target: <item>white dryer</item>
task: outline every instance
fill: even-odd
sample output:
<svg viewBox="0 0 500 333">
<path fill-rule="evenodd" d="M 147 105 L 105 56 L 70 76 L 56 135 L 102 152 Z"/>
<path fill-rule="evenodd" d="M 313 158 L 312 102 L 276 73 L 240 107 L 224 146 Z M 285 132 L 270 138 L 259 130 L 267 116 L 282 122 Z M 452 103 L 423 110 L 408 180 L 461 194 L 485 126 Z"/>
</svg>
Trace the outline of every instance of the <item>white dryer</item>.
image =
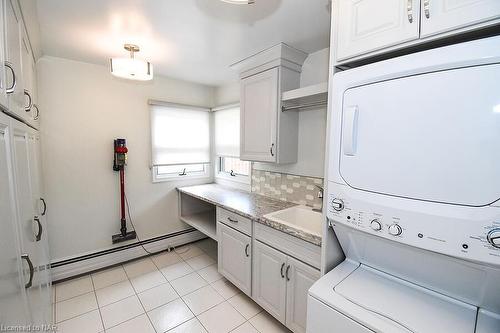
<svg viewBox="0 0 500 333">
<path fill-rule="evenodd" d="M 346 260 L 319 280 L 310 290 L 308 305 L 308 333 L 406 332 L 500 333 L 500 37 L 493 37 L 417 53 L 337 73 L 330 82 L 333 92 L 330 97 L 328 157 L 327 216 L 346 256 Z M 331 235 L 326 233 L 323 242 L 333 242 Z"/>
</svg>

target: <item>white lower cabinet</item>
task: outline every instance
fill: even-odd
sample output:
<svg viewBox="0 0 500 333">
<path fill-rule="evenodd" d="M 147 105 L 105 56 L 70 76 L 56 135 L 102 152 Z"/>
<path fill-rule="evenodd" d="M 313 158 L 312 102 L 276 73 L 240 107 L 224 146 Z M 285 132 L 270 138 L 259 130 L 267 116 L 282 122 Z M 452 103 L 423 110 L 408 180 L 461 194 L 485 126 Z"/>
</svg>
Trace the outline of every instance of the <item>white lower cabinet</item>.
<svg viewBox="0 0 500 333">
<path fill-rule="evenodd" d="M 312 285 L 320 276 L 320 271 L 289 256 L 261 242 L 256 240 L 254 244 L 253 279 L 253 298 L 258 304 L 295 333 L 299 333 L 306 332 L 307 304 L 307 298 L 308 290 Z"/>
<path fill-rule="evenodd" d="M 218 221 L 217 226 L 218 252 L 218 271 L 237 287 L 250 297 L 251 295 L 252 282 L 251 284 L 252 275 L 251 273 L 252 267 L 252 260 L 251 237 L 248 236 Z"/>
</svg>

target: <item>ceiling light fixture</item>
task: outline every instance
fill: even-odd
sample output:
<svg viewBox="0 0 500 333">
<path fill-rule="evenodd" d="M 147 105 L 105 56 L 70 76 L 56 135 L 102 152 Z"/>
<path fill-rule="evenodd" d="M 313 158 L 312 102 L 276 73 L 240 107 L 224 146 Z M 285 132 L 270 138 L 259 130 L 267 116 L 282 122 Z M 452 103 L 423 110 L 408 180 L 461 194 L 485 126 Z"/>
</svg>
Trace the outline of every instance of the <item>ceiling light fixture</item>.
<svg viewBox="0 0 500 333">
<path fill-rule="evenodd" d="M 136 59 L 134 54 L 140 51 L 139 46 L 132 44 L 125 44 L 124 49 L 130 52 L 130 58 L 110 58 L 110 69 L 112 74 L 117 77 L 133 80 L 147 81 L 153 79 L 153 67 L 151 63 L 140 59 Z"/>
<path fill-rule="evenodd" d="M 242 5 L 240 4 L 254 4 L 255 2 L 255 0 L 220 0 L 227 3 Z"/>
</svg>

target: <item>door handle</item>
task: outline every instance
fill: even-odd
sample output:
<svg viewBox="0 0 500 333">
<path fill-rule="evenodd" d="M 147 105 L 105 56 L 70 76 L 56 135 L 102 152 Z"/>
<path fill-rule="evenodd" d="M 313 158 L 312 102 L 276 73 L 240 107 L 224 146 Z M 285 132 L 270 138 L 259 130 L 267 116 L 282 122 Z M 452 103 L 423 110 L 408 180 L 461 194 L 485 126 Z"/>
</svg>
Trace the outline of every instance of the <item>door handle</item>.
<svg viewBox="0 0 500 333">
<path fill-rule="evenodd" d="M 275 144 L 273 142 L 270 148 L 270 152 L 271 156 L 275 157 L 274 156 L 274 148 Z"/>
<path fill-rule="evenodd" d="M 287 281 L 290 281 L 289 275 L 290 265 L 288 265 L 286 269 L 286 277 Z"/>
<path fill-rule="evenodd" d="M 25 112 L 30 112 L 33 104 L 32 101 L 32 97 L 28 90 L 24 89 L 24 95 L 28 97 L 28 103 L 26 107 L 25 105 Z"/>
<path fill-rule="evenodd" d="M 230 217 L 227 217 L 228 221 L 232 222 L 233 223 L 238 223 L 238 220 L 235 220 Z"/>
<path fill-rule="evenodd" d="M 407 14 L 409 23 L 413 23 L 413 0 L 407 0 Z"/>
<path fill-rule="evenodd" d="M 23 259 L 28 263 L 30 275 L 29 280 L 25 285 L 26 290 L 27 289 L 31 287 L 32 285 L 34 274 L 34 268 L 33 264 L 30 259 L 28 254 L 22 254 L 21 257 Z"/>
<path fill-rule="evenodd" d="M 17 83 L 16 76 L 12 63 L 5 61 L 4 63 L 5 67 L 6 67 L 11 70 L 12 76 L 12 83 L 10 87 L 6 88 L 6 92 L 7 94 L 11 94 L 14 93 L 15 89 Z"/>
<path fill-rule="evenodd" d="M 249 257 L 249 252 L 248 254 L 249 245 L 251 244 L 247 244 L 245 248 L 245 253 L 246 257 Z"/>
<path fill-rule="evenodd" d="M 281 268 L 280 272 L 281 270 L 281 277 L 284 278 L 285 278 L 284 272 L 283 271 L 285 264 L 286 263 L 282 263 Z"/>
<path fill-rule="evenodd" d="M 40 200 L 43 204 L 43 210 L 41 214 L 41 216 L 45 216 L 46 214 L 47 209 L 46 200 L 45 202 L 44 198 L 40 197 Z"/>
<path fill-rule="evenodd" d="M 42 235 L 43 231 L 42 225 L 38 216 L 35 216 L 34 219 L 34 221 L 36 221 L 38 225 L 38 232 L 35 238 L 37 242 L 41 240 Z"/>
<path fill-rule="evenodd" d="M 39 112 L 40 114 L 38 106 L 35 104 L 33 104 L 33 108 L 35 109 L 35 114 L 33 118 L 34 120 L 38 120 L 39 118 Z"/>
<path fill-rule="evenodd" d="M 342 136 L 344 154 L 350 156 L 354 156 L 356 152 L 357 139 L 358 125 L 358 121 L 359 115 L 358 106 L 350 106 L 345 110 L 344 115 L 344 119 L 343 138 Z"/>
<path fill-rule="evenodd" d="M 430 0 L 424 0 L 423 4 L 425 17 L 428 19 L 430 18 Z"/>
</svg>

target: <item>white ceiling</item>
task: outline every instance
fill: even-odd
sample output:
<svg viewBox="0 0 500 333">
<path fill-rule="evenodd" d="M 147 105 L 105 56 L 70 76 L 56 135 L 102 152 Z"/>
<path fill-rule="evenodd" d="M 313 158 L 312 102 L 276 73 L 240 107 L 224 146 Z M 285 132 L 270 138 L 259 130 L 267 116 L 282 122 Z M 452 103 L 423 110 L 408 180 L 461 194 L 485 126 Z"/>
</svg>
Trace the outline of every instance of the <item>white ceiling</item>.
<svg viewBox="0 0 500 333">
<path fill-rule="evenodd" d="M 257 0 L 255 5 L 233 5 L 217 0 L 38 0 L 38 13 L 40 22 L 42 54 L 106 65 L 110 56 L 129 56 L 123 49 L 123 43 L 136 43 L 142 48 L 137 57 L 153 62 L 155 74 L 216 86 L 237 80 L 237 73 L 229 69 L 229 65 L 252 54 L 282 41 L 309 53 L 325 48 L 329 43 L 329 0 Z"/>
</svg>

